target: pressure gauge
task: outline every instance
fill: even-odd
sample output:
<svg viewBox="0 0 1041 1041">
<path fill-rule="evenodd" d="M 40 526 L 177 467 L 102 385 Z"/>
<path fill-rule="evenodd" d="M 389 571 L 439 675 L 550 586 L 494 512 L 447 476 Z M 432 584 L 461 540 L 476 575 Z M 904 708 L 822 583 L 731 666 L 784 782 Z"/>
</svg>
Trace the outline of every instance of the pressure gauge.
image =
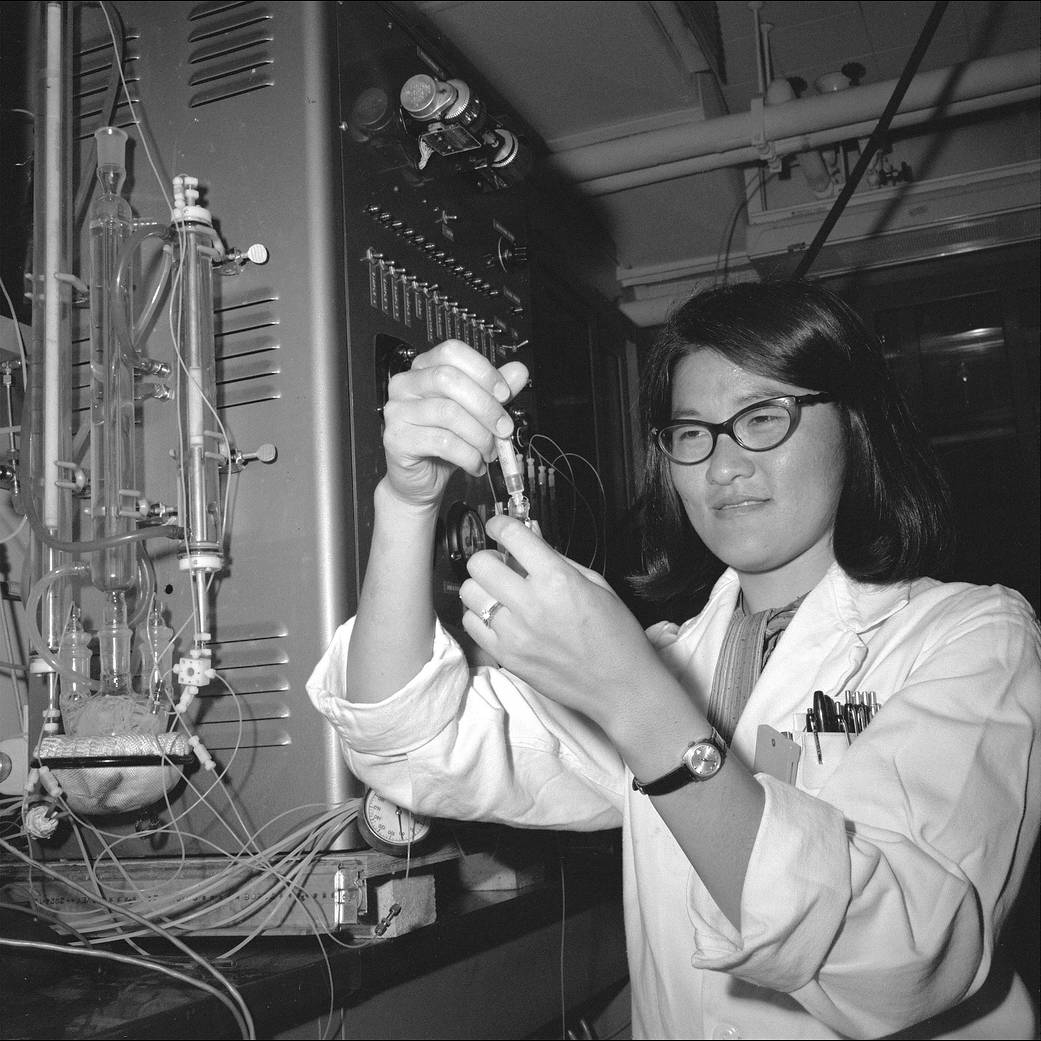
<svg viewBox="0 0 1041 1041">
<path fill-rule="evenodd" d="M 404 856 L 429 837 L 433 827 L 431 819 L 414 813 L 398 806 L 371 789 L 366 789 L 360 803 L 357 821 L 362 836 L 369 846 L 378 851 L 393 856 Z"/>
<path fill-rule="evenodd" d="M 487 542 L 484 524 L 479 514 L 464 502 L 457 501 L 449 508 L 445 522 L 445 546 L 454 570 L 461 582 L 467 577 L 466 562 L 478 551 L 486 548 Z"/>
</svg>

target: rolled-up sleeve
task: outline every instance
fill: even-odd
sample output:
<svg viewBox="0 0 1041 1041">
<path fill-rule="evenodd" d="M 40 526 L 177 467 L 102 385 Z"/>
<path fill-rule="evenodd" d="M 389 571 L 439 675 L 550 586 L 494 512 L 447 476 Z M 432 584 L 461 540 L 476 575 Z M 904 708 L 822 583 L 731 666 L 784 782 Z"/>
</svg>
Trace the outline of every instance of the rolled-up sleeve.
<svg viewBox="0 0 1041 1041">
<path fill-rule="evenodd" d="M 344 683 L 352 622 L 340 628 L 307 684 L 314 705 L 336 728 L 351 772 L 392 800 L 415 811 L 453 819 L 494 821 L 521 827 L 596 830 L 620 826 L 625 767 L 602 731 L 586 719 L 543 698 L 507 672 L 490 668 L 470 669 L 459 645 L 438 625 L 431 658 L 406 686 L 378 704 L 351 703 Z"/>
<path fill-rule="evenodd" d="M 1036 627 L 1024 608 L 981 598 L 980 609 L 933 619 L 930 630 L 943 636 L 923 640 L 902 686 L 847 751 L 821 790 L 812 794 L 760 774 L 767 800 L 743 889 L 740 934 L 723 917 L 695 875 L 691 882 L 691 910 L 699 936 L 694 966 L 731 973 L 758 986 L 790 994 L 815 1018 L 847 1037 L 883 1036 L 916 1023 L 958 1003 L 981 986 L 989 971 L 995 937 L 1021 882 L 1038 831 L 1039 767 L 1037 736 L 1041 681 Z M 883 642 L 875 650 L 884 659 L 887 649 Z"/>
</svg>

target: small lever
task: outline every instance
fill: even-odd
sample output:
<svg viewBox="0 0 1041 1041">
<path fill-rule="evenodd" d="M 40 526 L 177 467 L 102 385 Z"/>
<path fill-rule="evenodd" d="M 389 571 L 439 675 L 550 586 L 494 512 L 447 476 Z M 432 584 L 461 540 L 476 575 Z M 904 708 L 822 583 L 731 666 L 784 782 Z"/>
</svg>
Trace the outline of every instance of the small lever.
<svg viewBox="0 0 1041 1041">
<path fill-rule="evenodd" d="M 219 270 L 221 274 L 236 274 L 247 264 L 262 265 L 268 262 L 269 252 L 266 246 L 260 243 L 254 243 L 244 251 L 237 249 L 229 250 L 221 259 Z"/>
<path fill-rule="evenodd" d="M 258 461 L 267 464 L 273 463 L 277 457 L 277 449 L 275 445 L 268 443 L 258 446 L 254 452 L 235 451 L 232 455 L 232 464 L 236 472 L 240 469 L 245 467 L 249 462 Z"/>
</svg>

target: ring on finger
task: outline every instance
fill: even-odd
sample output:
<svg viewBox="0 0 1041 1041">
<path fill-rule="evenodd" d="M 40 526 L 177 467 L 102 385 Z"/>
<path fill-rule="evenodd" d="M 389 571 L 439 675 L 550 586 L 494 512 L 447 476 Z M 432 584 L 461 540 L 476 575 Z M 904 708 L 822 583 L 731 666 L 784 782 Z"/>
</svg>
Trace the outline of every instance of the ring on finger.
<svg viewBox="0 0 1041 1041">
<path fill-rule="evenodd" d="M 494 616 L 503 605 L 500 601 L 494 601 L 479 613 L 479 617 L 484 624 L 490 628 Z"/>
</svg>

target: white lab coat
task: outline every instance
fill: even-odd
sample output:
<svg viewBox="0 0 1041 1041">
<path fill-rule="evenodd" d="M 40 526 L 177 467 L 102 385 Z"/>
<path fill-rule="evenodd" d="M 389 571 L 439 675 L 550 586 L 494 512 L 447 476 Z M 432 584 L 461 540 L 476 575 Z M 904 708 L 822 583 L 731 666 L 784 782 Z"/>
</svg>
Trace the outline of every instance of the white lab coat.
<svg viewBox="0 0 1041 1041">
<path fill-rule="evenodd" d="M 903 1030 L 906 1037 L 1034 1037 L 1032 1001 L 1018 979 L 985 1010 L 969 999 L 988 980 L 996 933 L 1019 887 L 1038 830 L 1040 797 L 1041 640 L 1029 606 L 1011 590 L 928 581 L 881 587 L 855 583 L 834 565 L 800 607 L 765 668 L 736 729 L 731 751 L 752 767 L 760 724 L 788 732 L 815 692 L 874 691 L 882 710 L 848 748 L 842 735 L 827 735 L 822 769 L 812 743 L 802 757 L 794 786 L 760 772 L 767 802 L 743 888 L 740 934 L 720 912 L 648 798 L 631 790 L 631 775 L 604 734 L 585 719 L 541 697 L 506 671 L 484 668 L 470 671 L 458 646 L 439 629 L 432 659 L 409 685 L 377 705 L 351 704 L 343 685 L 351 622 L 342 627 L 307 685 L 313 701 L 338 729 L 351 771 L 401 805 L 445 818 L 494 820 L 526 827 L 623 830 L 625 912 L 636 1038 L 802 1038 L 877 1037 Z M 660 623 L 647 634 L 697 703 L 705 709 L 716 659 L 739 591 L 735 574 L 725 573 L 700 616 L 680 626 Z M 965 1001 L 949 1021 L 907 1028 Z"/>
</svg>

